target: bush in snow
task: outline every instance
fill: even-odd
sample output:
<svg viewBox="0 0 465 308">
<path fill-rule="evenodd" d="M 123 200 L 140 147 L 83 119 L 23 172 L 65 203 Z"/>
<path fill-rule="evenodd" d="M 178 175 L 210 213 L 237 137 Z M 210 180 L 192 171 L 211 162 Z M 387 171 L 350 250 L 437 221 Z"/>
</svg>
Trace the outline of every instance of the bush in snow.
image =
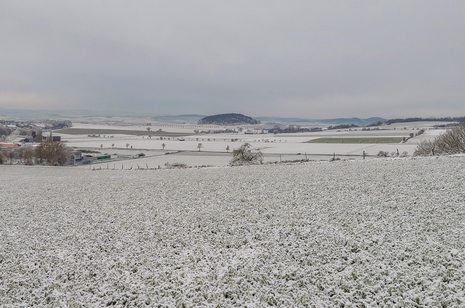
<svg viewBox="0 0 465 308">
<path fill-rule="evenodd" d="M 450 129 L 437 137 L 432 141 L 424 141 L 420 143 L 414 153 L 414 156 L 442 155 L 450 155 L 454 154 L 465 153 L 465 125 L 461 125 Z"/>
<path fill-rule="evenodd" d="M 255 164 L 260 163 L 260 165 L 263 161 L 263 155 L 260 151 L 252 152 L 250 148 L 252 147 L 249 143 L 245 143 L 238 148 L 239 149 L 234 149 L 232 153 L 233 157 L 230 163 L 232 166 L 237 165 Z"/>
<path fill-rule="evenodd" d="M 0 125 L 0 136 L 5 136 L 5 137 L 11 134 L 12 132 L 12 131 L 9 127 L 4 125 Z M 4 139 L 3 137 L 2 139 Z"/>
<path fill-rule="evenodd" d="M 389 155 L 390 154 L 386 151 L 378 151 L 380 152 L 376 155 L 379 157 L 388 157 Z"/>
<path fill-rule="evenodd" d="M 169 169 L 184 169 L 188 167 L 185 163 L 181 163 L 177 162 L 172 163 L 166 162 L 165 165 L 166 168 Z"/>
</svg>

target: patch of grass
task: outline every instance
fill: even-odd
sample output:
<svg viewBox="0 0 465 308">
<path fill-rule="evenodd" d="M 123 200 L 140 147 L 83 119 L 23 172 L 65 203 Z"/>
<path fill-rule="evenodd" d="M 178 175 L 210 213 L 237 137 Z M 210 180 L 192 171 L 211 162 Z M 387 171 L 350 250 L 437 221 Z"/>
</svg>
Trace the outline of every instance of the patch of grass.
<svg viewBox="0 0 465 308">
<path fill-rule="evenodd" d="M 404 137 L 362 137 L 358 138 L 320 138 L 307 141 L 307 143 L 347 143 L 349 144 L 360 143 L 374 144 L 379 143 L 398 143 L 402 141 Z"/>
</svg>

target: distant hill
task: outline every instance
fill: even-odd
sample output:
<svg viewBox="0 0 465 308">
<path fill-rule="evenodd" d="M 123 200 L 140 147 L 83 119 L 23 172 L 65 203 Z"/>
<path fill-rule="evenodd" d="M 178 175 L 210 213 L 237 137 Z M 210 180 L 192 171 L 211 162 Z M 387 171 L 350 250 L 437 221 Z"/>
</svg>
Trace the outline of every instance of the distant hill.
<svg viewBox="0 0 465 308">
<path fill-rule="evenodd" d="M 263 122 L 282 123 L 299 123 L 304 124 L 306 123 L 314 125 L 331 124 L 333 125 L 344 124 L 348 125 L 352 124 L 362 126 L 367 125 L 378 122 L 383 122 L 387 120 L 379 117 L 373 117 L 365 119 L 357 118 L 356 117 L 352 118 L 344 118 L 322 119 L 310 119 L 296 118 L 274 117 L 256 117 Z"/>
<path fill-rule="evenodd" d="M 231 125 L 252 124 L 250 125 L 256 124 L 260 124 L 260 121 L 254 119 L 250 117 L 246 116 L 242 114 L 233 113 L 229 113 L 227 114 L 221 114 L 209 116 L 203 118 L 198 121 L 198 124 L 203 124 L 226 125 Z"/>
<path fill-rule="evenodd" d="M 154 121 L 172 123 L 197 123 L 200 119 L 205 117 L 205 115 L 193 114 L 184 114 L 180 115 L 175 115 L 155 116 L 151 117 Z"/>
</svg>

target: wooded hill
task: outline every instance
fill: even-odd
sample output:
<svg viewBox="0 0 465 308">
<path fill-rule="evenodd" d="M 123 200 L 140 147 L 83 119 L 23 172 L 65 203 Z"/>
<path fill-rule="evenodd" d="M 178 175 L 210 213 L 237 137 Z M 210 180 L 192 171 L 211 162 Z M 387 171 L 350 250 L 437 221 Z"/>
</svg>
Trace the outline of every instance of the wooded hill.
<svg viewBox="0 0 465 308">
<path fill-rule="evenodd" d="M 230 113 L 226 114 L 221 114 L 209 116 L 203 118 L 198 121 L 198 124 L 203 124 L 226 125 L 233 125 L 252 124 L 250 125 L 256 124 L 260 124 L 261 122 L 250 117 L 246 116 L 242 114 L 233 113 Z"/>
</svg>

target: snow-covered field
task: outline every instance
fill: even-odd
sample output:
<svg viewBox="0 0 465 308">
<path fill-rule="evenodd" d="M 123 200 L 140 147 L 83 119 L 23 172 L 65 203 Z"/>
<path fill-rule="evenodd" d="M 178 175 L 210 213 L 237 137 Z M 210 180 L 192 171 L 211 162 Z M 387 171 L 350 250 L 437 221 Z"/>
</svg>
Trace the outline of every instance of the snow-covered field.
<svg viewBox="0 0 465 308">
<path fill-rule="evenodd" d="M 445 130 L 430 129 L 435 122 L 415 122 L 413 123 L 399 123 L 389 126 L 385 126 L 380 130 L 362 131 L 361 128 L 307 133 L 281 134 L 246 134 L 242 133 L 204 134 L 191 135 L 195 130 L 224 129 L 237 129 L 233 127 L 186 124 L 160 124 L 151 126 L 152 131 L 162 130 L 166 132 L 185 133 L 184 141 L 179 141 L 179 137 L 160 140 L 158 136 L 150 137 L 119 134 L 107 135 L 101 134 L 101 137 L 90 137 L 86 135 L 74 135 L 55 133 L 61 136 L 68 146 L 80 149 L 94 149 L 102 153 L 132 155 L 142 152 L 148 156 L 138 161 L 132 161 L 109 162 L 109 165 L 127 168 L 147 165 L 151 168 L 174 162 L 184 163 L 190 166 L 208 165 L 221 166 L 227 165 L 232 157 L 228 153 L 245 142 L 250 143 L 254 149 L 259 150 L 264 154 L 264 161 L 268 162 L 303 159 L 306 153 L 309 160 L 329 160 L 334 154 L 343 158 L 361 158 L 364 153 L 373 156 L 377 155 L 380 151 L 402 153 L 406 152 L 411 156 L 420 141 L 433 139 Z M 334 143 L 306 143 L 310 140 L 325 137 L 347 138 L 374 137 L 408 137 L 410 133 L 417 133 L 420 127 L 425 127 L 426 131 L 423 135 L 414 137 L 405 143 L 376 144 Z M 102 129 L 106 128 L 145 131 L 146 127 L 142 125 L 132 125 L 122 126 L 82 123 L 75 123 L 73 128 Z M 174 153 L 180 151 L 184 153 L 164 156 L 166 152 Z M 202 143 L 201 154 L 197 153 L 199 143 Z M 244 131 L 249 127 L 243 127 Z"/>
<path fill-rule="evenodd" d="M 283 165 L 175 170 L 106 170 L 92 171 L 87 169 L 50 167 L 0 166 L 0 307 L 52 306 L 57 307 L 149 306 L 174 307 L 260 307 L 271 305 L 285 307 L 464 307 L 465 300 L 465 156 L 412 159 L 376 159 Z"/>
</svg>

